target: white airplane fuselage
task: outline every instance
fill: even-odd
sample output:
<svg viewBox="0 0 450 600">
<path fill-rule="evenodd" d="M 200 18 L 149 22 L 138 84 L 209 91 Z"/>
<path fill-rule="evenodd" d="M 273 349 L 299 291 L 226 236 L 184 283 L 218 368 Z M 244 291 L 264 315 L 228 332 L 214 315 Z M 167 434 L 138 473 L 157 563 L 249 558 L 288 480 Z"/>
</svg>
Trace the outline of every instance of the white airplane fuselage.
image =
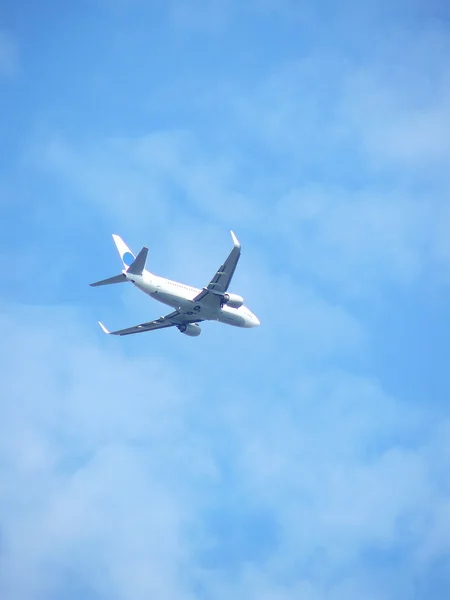
<svg viewBox="0 0 450 600">
<path fill-rule="evenodd" d="M 243 328 L 249 328 L 259 326 L 260 322 L 256 316 L 244 305 L 238 308 L 234 308 L 224 305 L 217 309 L 208 306 L 200 301 L 194 302 L 194 298 L 203 290 L 164 278 L 155 275 L 146 270 L 143 271 L 142 275 L 136 275 L 128 273 L 124 270 L 122 272 L 125 278 L 130 281 L 139 289 L 156 300 L 172 307 L 176 309 L 180 308 L 188 314 L 193 316 L 198 315 L 199 320 L 215 320 L 230 325 Z"/>
</svg>

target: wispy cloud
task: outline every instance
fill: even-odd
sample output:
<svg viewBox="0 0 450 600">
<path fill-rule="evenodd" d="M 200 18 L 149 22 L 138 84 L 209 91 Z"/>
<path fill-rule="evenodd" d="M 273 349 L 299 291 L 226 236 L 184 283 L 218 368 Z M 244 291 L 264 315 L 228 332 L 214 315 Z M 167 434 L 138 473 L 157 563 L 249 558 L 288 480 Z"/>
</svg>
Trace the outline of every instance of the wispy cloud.
<svg viewBox="0 0 450 600">
<path fill-rule="evenodd" d="M 214 391 L 214 404 L 206 382 L 186 380 L 196 361 L 186 355 L 183 368 L 151 351 L 135 357 L 91 336 L 75 311 L 52 309 L 9 311 L 2 321 L 3 331 L 15 340 L 15 348 L 1 357 L 5 368 L 2 384 L 5 401 L 1 448 L 7 484 L 2 493 L 4 506 L 2 580 L 3 594 L 14 589 L 14 597 L 65 592 L 68 570 L 96 596 L 140 597 L 157 593 L 163 598 L 190 598 L 198 588 L 209 598 L 233 592 L 238 597 L 255 593 L 264 585 L 266 597 L 303 590 L 313 597 L 337 597 L 346 582 L 346 573 L 365 564 L 364 553 L 395 549 L 423 569 L 445 550 L 445 538 L 437 534 L 446 524 L 447 492 L 437 484 L 449 453 L 443 426 L 430 418 L 424 431 L 423 414 L 388 396 L 375 382 L 343 372 L 303 373 L 289 392 L 280 385 L 279 400 L 274 402 L 271 374 L 260 374 L 263 393 L 253 396 L 251 380 L 225 379 Z M 353 598 L 373 584 L 377 571 L 373 565 L 366 581 L 354 582 Z M 379 597 L 392 597 L 392 585 L 403 577 L 391 567 L 387 587 L 381 586 Z M 235 553 L 230 564 L 233 584 L 227 573 L 227 547 Z M 227 546 L 228 535 L 241 535 L 242 544 Z M 17 378 L 26 355 L 27 380 Z M 229 517 L 229 532 L 217 526 Z M 231 364 L 224 351 L 220 368 Z M 252 521 L 259 512 L 264 528 Z M 21 572 L 25 564 L 29 575 L 24 581 Z"/>
<path fill-rule="evenodd" d="M 97 594 L 115 589 L 119 597 L 139 597 L 159 593 L 164 597 L 184 597 L 175 581 L 175 573 L 186 559 L 182 538 L 193 516 L 185 495 L 194 492 L 176 474 L 179 468 L 208 477 L 209 465 L 182 415 L 191 395 L 185 385 L 183 389 L 173 379 L 172 367 L 157 358 L 132 359 L 92 344 L 71 325 L 78 317 L 69 311 L 53 309 L 25 309 L 20 313 L 25 320 L 40 323 L 35 327 L 24 327 L 18 314 L 2 317 L 5 331 L 14 332 L 15 349 L 1 357 L 6 368 L 2 382 L 4 415 L 2 433 L 2 461 L 9 484 L 3 489 L 2 558 L 1 588 L 5 597 L 41 597 L 58 590 L 64 571 L 71 570 Z M 16 376 L 26 355 L 27 381 L 20 381 Z M 91 571 L 91 559 L 99 557 L 98 569 Z M 28 576 L 24 581 L 21 572 L 26 564 Z"/>
<path fill-rule="evenodd" d="M 367 185 L 340 186 L 300 177 L 289 177 L 281 190 L 270 172 L 258 175 L 258 190 L 244 182 L 246 170 L 231 154 L 208 152 L 200 148 L 200 140 L 184 132 L 166 132 L 133 139 L 102 140 L 94 145 L 57 139 L 36 147 L 34 161 L 45 170 L 71 181 L 79 190 L 83 199 L 113 223 L 120 223 L 123 229 L 146 230 L 149 223 L 154 227 L 169 225 L 182 235 L 186 225 L 191 233 L 195 227 L 203 228 L 202 220 L 205 215 L 216 225 L 266 232 L 279 246 L 279 254 L 290 268 L 309 274 L 321 280 L 337 284 L 353 294 L 372 289 L 374 283 L 387 276 L 391 282 L 409 284 L 418 280 L 426 270 L 433 270 L 437 264 L 445 267 L 448 253 L 444 225 L 448 219 L 444 194 L 446 187 L 439 186 L 434 197 L 429 197 L 430 184 L 422 189 L 407 181 L 391 181 L 383 177 L 370 175 Z M 179 194 L 190 214 L 186 224 L 185 210 L 179 211 Z"/>
<path fill-rule="evenodd" d="M 33 60 L 24 54 L 24 92 L 19 103 L 6 97 L 7 138 L 2 185 L 7 226 L 1 238 L 3 264 L 0 429 L 1 482 L 0 596 L 7 598 L 149 598 L 375 599 L 442 598 L 448 590 L 449 489 L 446 483 L 449 460 L 447 395 L 448 313 L 445 303 L 449 270 L 448 145 L 445 138 L 448 97 L 447 39 L 444 8 L 420 3 L 320 3 L 316 8 L 295 2 L 201 3 L 172 2 L 160 8 L 121 1 L 97 4 L 93 12 L 56 13 L 51 33 L 41 14 L 18 28 L 17 44 L 34 42 Z M 97 317 L 121 328 L 166 312 L 127 285 L 93 290 L 86 285 L 121 268 L 109 235 L 120 232 L 134 249 L 150 246 L 149 269 L 202 287 L 229 251 L 228 228 L 235 229 L 244 249 L 232 286 L 261 318 L 262 327 L 246 332 L 212 323 L 204 325 L 201 337 L 193 341 L 173 330 L 121 339 L 104 336 L 95 323 Z M 65 33 L 84 31 L 82 46 L 67 44 Z"/>
</svg>

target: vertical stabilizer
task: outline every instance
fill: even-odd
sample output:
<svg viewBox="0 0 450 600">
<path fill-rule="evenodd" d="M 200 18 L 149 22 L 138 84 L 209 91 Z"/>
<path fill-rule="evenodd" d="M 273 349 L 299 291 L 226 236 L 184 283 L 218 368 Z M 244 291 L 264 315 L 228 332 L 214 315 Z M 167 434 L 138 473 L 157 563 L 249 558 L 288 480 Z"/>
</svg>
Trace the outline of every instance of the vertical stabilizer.
<svg viewBox="0 0 450 600">
<path fill-rule="evenodd" d="M 121 237 L 115 234 L 112 234 L 113 239 L 125 269 L 129 268 L 135 260 L 136 257 L 134 255 L 122 239 Z"/>
</svg>

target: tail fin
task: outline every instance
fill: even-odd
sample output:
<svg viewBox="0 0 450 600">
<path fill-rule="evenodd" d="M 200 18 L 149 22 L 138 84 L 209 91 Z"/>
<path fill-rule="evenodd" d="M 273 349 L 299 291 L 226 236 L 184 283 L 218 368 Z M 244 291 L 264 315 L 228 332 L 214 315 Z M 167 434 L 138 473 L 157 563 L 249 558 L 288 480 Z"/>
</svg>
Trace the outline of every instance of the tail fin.
<svg viewBox="0 0 450 600">
<path fill-rule="evenodd" d="M 93 287 L 119 283 L 128 281 L 126 274 L 127 273 L 134 275 L 142 275 L 145 268 L 146 261 L 149 248 L 143 247 L 136 258 L 134 255 L 124 242 L 120 236 L 113 234 L 113 239 L 116 246 L 125 269 L 125 271 L 115 276 L 90 284 Z"/>
<path fill-rule="evenodd" d="M 122 239 L 121 237 L 115 234 L 112 234 L 113 239 L 125 269 L 129 268 L 135 260 L 136 257 L 134 255 Z"/>
</svg>

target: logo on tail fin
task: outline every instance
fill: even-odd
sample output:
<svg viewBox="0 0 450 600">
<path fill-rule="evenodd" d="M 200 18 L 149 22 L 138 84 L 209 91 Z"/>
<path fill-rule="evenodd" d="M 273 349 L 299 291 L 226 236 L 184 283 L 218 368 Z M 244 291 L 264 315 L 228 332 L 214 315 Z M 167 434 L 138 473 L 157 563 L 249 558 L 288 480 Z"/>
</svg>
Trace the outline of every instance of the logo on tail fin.
<svg viewBox="0 0 450 600">
<path fill-rule="evenodd" d="M 130 252 L 124 252 L 126 253 L 122 256 L 122 260 L 124 264 L 128 267 L 134 262 L 134 257 L 132 253 Z"/>
</svg>

